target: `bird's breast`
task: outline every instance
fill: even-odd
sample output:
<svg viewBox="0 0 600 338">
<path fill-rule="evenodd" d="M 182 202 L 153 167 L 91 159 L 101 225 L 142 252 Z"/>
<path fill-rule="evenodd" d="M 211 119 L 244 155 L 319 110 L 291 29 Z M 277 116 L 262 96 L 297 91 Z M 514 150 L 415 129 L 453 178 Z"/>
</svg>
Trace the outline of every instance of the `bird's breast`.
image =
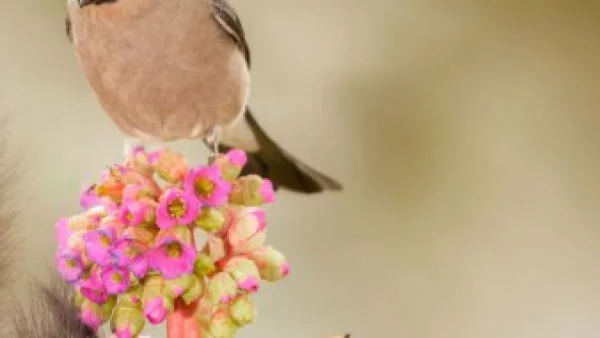
<svg viewBox="0 0 600 338">
<path fill-rule="evenodd" d="M 127 135 L 142 134 L 162 140 L 169 140 L 201 136 L 215 125 L 227 125 L 243 112 L 248 97 L 249 75 L 243 55 L 211 17 L 212 10 L 205 1 L 157 1 L 161 4 L 134 20 L 100 20 L 75 9 L 71 10 L 73 37 L 76 53 L 87 78 L 99 101 L 109 115 Z"/>
</svg>

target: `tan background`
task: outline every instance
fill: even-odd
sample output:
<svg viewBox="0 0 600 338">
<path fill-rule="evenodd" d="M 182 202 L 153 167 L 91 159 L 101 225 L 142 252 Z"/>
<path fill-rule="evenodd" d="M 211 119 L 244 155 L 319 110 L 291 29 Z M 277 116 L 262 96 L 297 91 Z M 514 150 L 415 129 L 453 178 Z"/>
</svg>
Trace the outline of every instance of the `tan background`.
<svg viewBox="0 0 600 338">
<path fill-rule="evenodd" d="M 329 0 L 237 0 L 236 5 L 245 22 L 255 59 L 252 104 L 266 129 L 289 150 L 345 182 L 346 192 L 308 198 L 283 192 L 271 210 L 270 242 L 285 251 L 293 265 L 293 274 L 283 283 L 266 286 L 259 296 L 260 319 L 239 337 L 306 338 L 349 330 L 355 337 L 462 338 L 598 337 L 600 333 L 600 208 L 600 133 L 599 7 L 591 1 L 513 1 Z M 0 107 L 15 117 L 11 134 L 27 168 L 23 174 L 23 190 L 18 199 L 23 210 L 23 236 L 30 236 L 22 247 L 24 276 L 43 276 L 53 250 L 52 223 L 59 216 L 75 212 L 78 190 L 107 164 L 120 158 L 121 142 L 118 132 L 97 106 L 79 71 L 63 33 L 63 3 L 58 0 L 0 1 Z M 198 144 L 177 144 L 199 162 L 207 154 Z"/>
</svg>

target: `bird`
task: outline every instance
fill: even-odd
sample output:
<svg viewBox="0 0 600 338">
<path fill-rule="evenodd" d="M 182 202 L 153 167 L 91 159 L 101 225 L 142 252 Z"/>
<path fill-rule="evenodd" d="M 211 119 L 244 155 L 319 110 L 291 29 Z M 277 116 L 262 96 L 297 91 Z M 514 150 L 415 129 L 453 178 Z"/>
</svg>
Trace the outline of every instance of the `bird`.
<svg viewBox="0 0 600 338">
<path fill-rule="evenodd" d="M 308 194 L 343 190 L 339 182 L 301 161 L 278 145 L 262 128 L 249 107 L 251 54 L 240 17 L 230 3 L 225 0 L 67 0 L 66 33 L 74 49 L 76 58 L 99 104 L 124 135 L 126 148 L 138 143 L 201 139 L 215 154 L 237 148 L 247 152 L 248 162 L 242 171 L 243 175 L 255 174 L 271 180 L 275 189 L 283 188 L 298 193 Z"/>
</svg>

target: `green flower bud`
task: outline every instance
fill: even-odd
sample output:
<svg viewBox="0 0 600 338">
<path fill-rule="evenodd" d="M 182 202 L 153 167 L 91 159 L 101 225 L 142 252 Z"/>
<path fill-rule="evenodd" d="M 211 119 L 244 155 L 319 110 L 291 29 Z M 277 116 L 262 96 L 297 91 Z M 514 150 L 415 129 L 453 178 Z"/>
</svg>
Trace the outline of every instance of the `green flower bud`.
<svg viewBox="0 0 600 338">
<path fill-rule="evenodd" d="M 252 252 L 250 253 L 250 257 L 256 264 L 259 270 L 261 278 L 264 280 L 274 282 L 286 277 L 289 273 L 290 269 L 290 265 L 286 260 L 282 253 L 269 246 Z"/>
<path fill-rule="evenodd" d="M 137 337 L 143 329 L 145 325 L 145 318 L 141 308 L 137 307 L 123 306 L 118 306 L 115 310 L 111 322 L 111 331 L 121 337 Z"/>
<path fill-rule="evenodd" d="M 238 327 L 229 315 L 228 311 L 221 309 L 214 314 L 210 323 L 209 330 L 210 334 L 215 338 L 233 338 L 238 328 Z"/>
<path fill-rule="evenodd" d="M 208 285 L 208 291 L 210 298 L 214 304 L 222 303 L 227 304 L 236 296 L 237 292 L 237 284 L 233 278 L 229 273 L 224 272 L 220 272 L 215 275 L 209 280 Z"/>
<path fill-rule="evenodd" d="M 218 209 L 210 207 L 206 207 L 202 209 L 202 210 L 199 216 L 195 222 L 196 226 L 208 232 L 213 232 L 217 231 L 221 229 L 225 223 L 225 217 L 223 213 Z"/>
<path fill-rule="evenodd" d="M 192 280 L 190 286 L 186 290 L 181 296 L 181 297 L 185 304 L 189 305 L 198 299 L 202 294 L 204 290 L 204 286 L 203 283 L 198 276 L 192 274 Z"/>
<path fill-rule="evenodd" d="M 202 276 L 206 276 L 212 274 L 216 269 L 214 262 L 209 255 L 203 253 L 199 253 L 196 261 L 194 267 L 194 271 L 197 275 Z"/>
<path fill-rule="evenodd" d="M 249 294 L 248 294 L 237 297 L 232 303 L 229 309 L 230 315 L 234 322 L 240 326 L 245 326 L 252 323 L 255 320 L 257 311 L 256 306 Z"/>
<path fill-rule="evenodd" d="M 165 281 L 165 286 L 166 292 L 169 297 L 176 298 L 183 294 L 193 283 L 193 275 L 184 275 L 177 278 L 168 280 Z"/>
<path fill-rule="evenodd" d="M 254 292 L 258 291 L 259 286 L 260 276 L 258 269 L 255 263 L 251 260 L 245 257 L 235 257 L 230 259 L 229 259 L 225 265 L 223 270 L 230 273 L 237 283 L 238 287 L 243 290 L 249 292 Z"/>
</svg>

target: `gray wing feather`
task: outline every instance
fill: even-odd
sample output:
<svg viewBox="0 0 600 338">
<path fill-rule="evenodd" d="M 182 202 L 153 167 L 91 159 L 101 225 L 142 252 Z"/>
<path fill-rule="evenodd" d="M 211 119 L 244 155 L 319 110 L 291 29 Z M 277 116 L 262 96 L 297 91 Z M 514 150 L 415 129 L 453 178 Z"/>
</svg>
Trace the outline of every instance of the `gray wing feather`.
<svg viewBox="0 0 600 338">
<path fill-rule="evenodd" d="M 214 11 L 213 16 L 216 21 L 233 40 L 244 55 L 248 67 L 250 67 L 251 61 L 251 56 L 248 44 L 246 40 L 244 29 L 238 16 L 234 8 L 225 0 L 212 0 L 212 3 Z"/>
</svg>

